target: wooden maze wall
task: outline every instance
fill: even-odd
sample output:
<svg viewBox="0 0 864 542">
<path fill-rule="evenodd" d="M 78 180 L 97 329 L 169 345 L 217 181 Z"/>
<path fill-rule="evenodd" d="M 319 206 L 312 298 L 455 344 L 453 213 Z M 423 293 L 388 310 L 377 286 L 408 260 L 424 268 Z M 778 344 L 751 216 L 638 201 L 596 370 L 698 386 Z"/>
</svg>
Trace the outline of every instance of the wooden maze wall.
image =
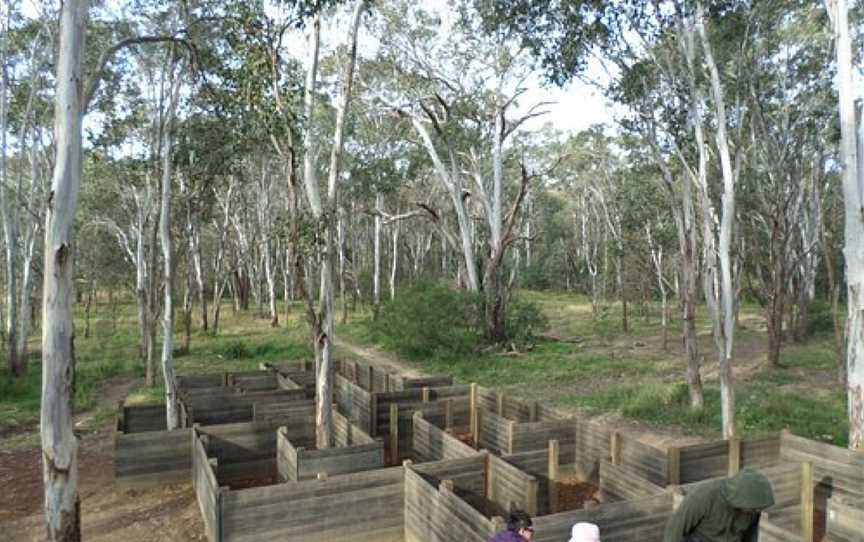
<svg viewBox="0 0 864 542">
<path fill-rule="evenodd" d="M 454 385 L 451 378 L 439 377 L 409 379 L 354 362 L 339 363 L 334 395 L 336 405 L 334 447 L 321 451 L 314 448 L 314 379 L 306 363 L 280 367 L 266 366 L 264 370 L 178 377 L 184 429 L 165 432 L 159 406 L 122 407 L 118 412 L 115 465 L 118 483 L 142 485 L 192 480 L 210 541 L 283 540 L 339 541 L 358 538 L 388 541 L 484 541 L 501 527 L 508 509 L 515 506 L 536 515 L 537 541 L 566 540 L 573 522 L 590 521 L 600 525 L 603 541 L 661 541 L 663 528 L 674 509 L 676 485 L 685 493 L 693 482 L 725 476 L 744 467 L 758 467 L 773 483 L 777 504 L 764 515 L 760 538 L 767 541 L 812 540 L 825 528 L 833 541 L 850 542 L 861 530 L 864 496 L 864 461 L 862 455 L 787 434 L 660 449 L 596 423 L 568 417 L 541 403 L 525 403 L 484 387 Z M 564 469 L 598 486 L 604 502 L 591 509 L 558 511 L 557 483 Z M 243 422 L 224 423 L 238 418 L 241 409 Z"/>
</svg>

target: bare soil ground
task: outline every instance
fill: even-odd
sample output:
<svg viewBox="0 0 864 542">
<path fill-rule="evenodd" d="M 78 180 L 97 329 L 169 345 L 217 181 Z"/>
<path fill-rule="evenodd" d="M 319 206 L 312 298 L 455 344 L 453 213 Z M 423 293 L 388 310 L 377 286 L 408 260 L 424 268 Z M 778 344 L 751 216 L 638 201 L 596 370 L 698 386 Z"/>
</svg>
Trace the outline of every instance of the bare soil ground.
<svg viewBox="0 0 864 542">
<path fill-rule="evenodd" d="M 84 435 L 79 442 L 79 468 L 82 527 L 82 538 L 89 541 L 151 542 L 155 540 L 173 542 L 205 540 L 203 525 L 192 488 L 187 483 L 154 489 L 121 489 L 114 484 L 113 447 L 114 420 L 110 419 L 95 431 Z M 44 541 L 43 487 L 42 476 L 41 447 L 32 445 L 0 450 L 0 542 Z M 116 380 L 104 389 L 106 401 L 125 396 L 129 389 L 129 382 Z M 26 442 L 38 442 L 38 432 L 34 439 L 32 435 L 17 435 Z"/>
</svg>

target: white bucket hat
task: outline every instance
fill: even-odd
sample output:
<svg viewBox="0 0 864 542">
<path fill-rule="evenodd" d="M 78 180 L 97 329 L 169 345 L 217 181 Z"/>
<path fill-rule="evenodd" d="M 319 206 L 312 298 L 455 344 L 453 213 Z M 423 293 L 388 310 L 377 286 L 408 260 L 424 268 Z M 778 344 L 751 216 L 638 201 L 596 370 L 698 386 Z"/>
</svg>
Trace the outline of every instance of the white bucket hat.
<svg viewBox="0 0 864 542">
<path fill-rule="evenodd" d="M 600 542 L 600 535 L 598 526 L 591 523 L 581 522 L 576 524 L 572 528 L 570 542 Z"/>
</svg>

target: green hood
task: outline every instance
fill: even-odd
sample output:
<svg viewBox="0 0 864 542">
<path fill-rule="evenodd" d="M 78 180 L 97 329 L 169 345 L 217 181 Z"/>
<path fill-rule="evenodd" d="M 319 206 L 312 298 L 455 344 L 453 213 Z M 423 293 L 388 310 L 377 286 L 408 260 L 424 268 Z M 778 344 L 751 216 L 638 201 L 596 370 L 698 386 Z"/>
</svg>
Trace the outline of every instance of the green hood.
<svg viewBox="0 0 864 542">
<path fill-rule="evenodd" d="M 737 509 L 756 510 L 763 510 L 775 504 L 771 483 L 764 475 L 754 470 L 744 468 L 735 476 L 724 481 L 722 492 L 725 499 L 730 506 Z"/>
</svg>

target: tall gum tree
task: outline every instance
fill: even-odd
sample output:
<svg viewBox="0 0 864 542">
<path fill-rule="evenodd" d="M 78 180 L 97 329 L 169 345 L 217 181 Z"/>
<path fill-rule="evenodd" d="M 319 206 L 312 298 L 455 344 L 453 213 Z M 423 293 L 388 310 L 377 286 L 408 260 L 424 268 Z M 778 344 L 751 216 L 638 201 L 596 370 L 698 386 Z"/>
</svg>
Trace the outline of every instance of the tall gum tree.
<svg viewBox="0 0 864 542">
<path fill-rule="evenodd" d="M 359 0 L 354 5 L 347 39 L 349 50 L 345 64 L 337 106 L 334 139 L 331 155 L 325 199 L 321 197 L 316 171 L 315 159 L 317 147 L 311 127 L 307 127 L 305 136 L 304 175 L 304 187 L 313 218 L 318 225 L 319 234 L 323 237 L 323 247 L 318 259 L 320 277 L 319 306 L 317 312 L 310 308 L 309 312 L 315 351 L 316 393 L 316 444 L 319 449 L 328 448 L 332 445 L 332 354 L 335 331 L 333 268 L 335 264 L 335 232 L 338 188 L 341 172 L 346 119 L 348 114 L 357 52 L 357 39 L 361 16 L 366 5 L 366 0 Z M 310 32 L 310 57 L 304 96 L 304 115 L 308 122 L 312 121 L 315 104 L 315 88 L 318 74 L 321 16 L 315 14 Z M 312 292 L 306 292 L 310 300 Z"/>
<path fill-rule="evenodd" d="M 848 307 L 846 364 L 847 368 L 847 405 L 849 421 L 849 447 L 854 450 L 864 450 L 864 217 L 861 210 L 864 206 L 864 133 L 864 124 L 861 120 L 861 103 L 856 111 L 854 83 L 854 70 L 848 16 L 848 6 L 846 0 L 826 0 L 834 32 L 838 75 L 840 125 L 841 129 L 841 144 L 840 157 L 843 163 L 842 183 L 845 212 L 845 238 L 843 251 L 845 257 Z"/>
</svg>

